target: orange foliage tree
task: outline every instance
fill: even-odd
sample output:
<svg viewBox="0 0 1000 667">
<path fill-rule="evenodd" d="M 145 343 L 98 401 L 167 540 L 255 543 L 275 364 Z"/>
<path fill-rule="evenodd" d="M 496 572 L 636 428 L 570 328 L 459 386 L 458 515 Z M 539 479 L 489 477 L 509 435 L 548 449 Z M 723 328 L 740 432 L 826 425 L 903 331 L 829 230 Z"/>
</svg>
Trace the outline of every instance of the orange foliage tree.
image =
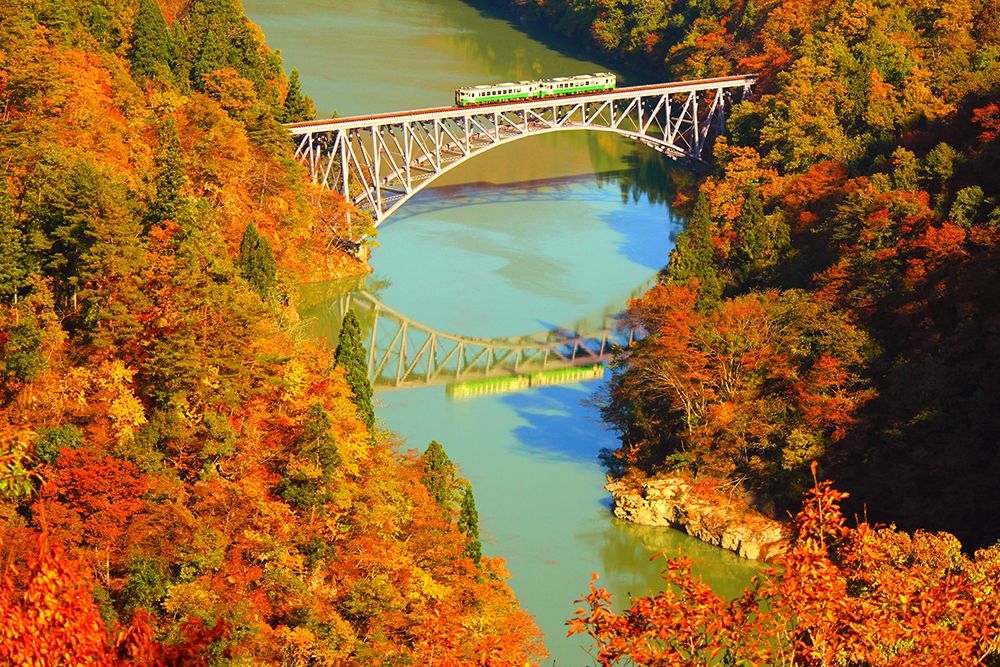
<svg viewBox="0 0 1000 667">
<path fill-rule="evenodd" d="M 809 491 L 795 520 L 796 536 L 792 549 L 781 560 L 782 569 L 757 578 L 750 590 L 728 603 L 692 574 L 689 559 L 667 560 L 664 593 L 631 599 L 628 609 L 619 614 L 612 609 L 610 594 L 594 584 L 569 625 L 569 634 L 587 634 L 593 639 L 597 661 L 605 667 L 629 660 L 637 664 L 676 665 L 730 664 L 737 665 L 874 666 L 971 665 L 992 664 L 1000 655 L 1000 548 L 980 550 L 972 560 L 963 555 L 956 540 L 948 534 L 906 533 L 862 523 L 849 528 L 839 506 L 846 494 L 836 491 L 830 482 L 819 482 Z"/>
<path fill-rule="evenodd" d="M 136 614 L 129 626 L 116 628 L 110 635 L 91 595 L 89 582 L 80 563 L 68 557 L 63 549 L 51 547 L 41 538 L 38 554 L 21 573 L 9 568 L 0 582 L 0 661 L 10 666 L 47 665 L 141 665 L 145 667 L 194 666 L 211 664 L 209 646 L 227 636 L 228 625 L 221 620 L 211 629 L 196 619 L 185 623 L 182 632 L 184 639 L 177 644 L 165 645 L 155 639 L 151 616 L 146 612 Z M 19 584 L 15 584 L 16 575 L 21 575 Z"/>
<path fill-rule="evenodd" d="M 715 309 L 698 309 L 697 283 L 659 285 L 630 305 L 629 317 L 650 333 L 627 355 L 627 371 L 616 373 L 604 413 L 620 429 L 625 441 L 619 457 L 653 468 L 686 467 L 696 474 L 749 479 L 750 485 L 775 491 L 805 483 L 809 462 L 843 437 L 857 410 L 871 396 L 858 372 L 869 344 L 865 335 L 836 312 L 814 301 L 801 291 L 769 292 L 724 300 Z"/>
</svg>

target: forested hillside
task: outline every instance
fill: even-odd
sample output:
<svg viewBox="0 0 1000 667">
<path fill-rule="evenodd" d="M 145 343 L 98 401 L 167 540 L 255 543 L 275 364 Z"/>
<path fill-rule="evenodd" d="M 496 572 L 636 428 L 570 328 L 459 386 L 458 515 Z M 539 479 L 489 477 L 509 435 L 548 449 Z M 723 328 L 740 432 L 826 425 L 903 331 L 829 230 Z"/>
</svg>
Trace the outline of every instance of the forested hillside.
<svg viewBox="0 0 1000 667">
<path fill-rule="evenodd" d="M 540 0 L 520 7 L 626 62 L 656 69 L 665 80 L 753 72 L 761 75 L 751 100 L 735 109 L 724 138 L 714 145 L 715 174 L 676 202 L 691 212 L 658 286 L 633 306 L 630 313 L 653 333 L 619 366 L 604 415 L 623 435 L 611 467 L 649 472 L 676 469 L 735 482 L 770 502 L 778 515 L 793 507 L 810 481 L 810 461 L 852 493 L 847 508 L 908 527 L 953 531 L 971 548 L 1000 539 L 1000 497 L 993 484 L 1000 470 L 1000 267 L 1000 6 L 989 0 L 711 2 L 604 0 Z"/>
<path fill-rule="evenodd" d="M 343 199 L 315 188 L 291 157 L 291 139 L 279 123 L 311 117 L 311 104 L 234 0 L 155 3 L 151 0 L 16 1 L 0 3 L 0 154 L 4 176 L 0 199 L 0 663 L 61 665 L 70 654 L 82 664 L 192 664 L 227 659 L 243 664 L 430 664 L 524 664 L 540 651 L 536 627 L 513 600 L 501 561 L 481 556 L 473 494 L 436 444 L 426 457 L 399 456 L 373 414 L 356 321 L 347 318 L 336 353 L 302 335 L 292 303 L 297 282 L 362 273 L 367 267 L 337 248 L 362 230 L 349 228 Z"/>
</svg>

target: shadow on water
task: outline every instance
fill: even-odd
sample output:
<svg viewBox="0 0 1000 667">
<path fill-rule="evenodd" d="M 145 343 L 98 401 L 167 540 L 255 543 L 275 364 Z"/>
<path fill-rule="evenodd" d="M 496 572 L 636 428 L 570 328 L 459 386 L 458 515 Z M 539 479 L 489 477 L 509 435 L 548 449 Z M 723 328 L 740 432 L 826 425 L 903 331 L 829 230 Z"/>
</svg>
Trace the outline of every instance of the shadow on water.
<svg viewBox="0 0 1000 667">
<path fill-rule="evenodd" d="M 596 382 L 543 387 L 524 394 L 511 394 L 504 396 L 502 400 L 516 411 L 518 417 L 528 423 L 517 427 L 514 431 L 516 438 L 536 456 L 586 462 L 594 461 L 599 450 L 608 443 L 604 424 L 598 418 L 595 409 L 584 402 L 590 395 Z"/>
<path fill-rule="evenodd" d="M 656 271 L 660 271 L 667 263 L 669 257 L 664 255 L 659 244 L 650 243 L 648 238 L 641 237 L 629 233 L 629 219 L 627 213 L 616 211 L 603 214 L 599 216 L 610 228 L 618 232 L 621 238 L 616 252 L 631 261 Z M 671 240 L 683 224 L 669 213 L 669 224 L 662 230 Z"/>
<path fill-rule="evenodd" d="M 385 224 L 399 223 L 410 218 L 473 206 L 548 202 L 569 203 L 594 203 L 604 201 L 605 197 L 598 191 L 590 190 L 570 191 L 568 187 L 575 184 L 590 183 L 595 179 L 592 175 L 577 175 L 510 183 L 477 182 L 430 187 L 400 208 Z"/>
</svg>

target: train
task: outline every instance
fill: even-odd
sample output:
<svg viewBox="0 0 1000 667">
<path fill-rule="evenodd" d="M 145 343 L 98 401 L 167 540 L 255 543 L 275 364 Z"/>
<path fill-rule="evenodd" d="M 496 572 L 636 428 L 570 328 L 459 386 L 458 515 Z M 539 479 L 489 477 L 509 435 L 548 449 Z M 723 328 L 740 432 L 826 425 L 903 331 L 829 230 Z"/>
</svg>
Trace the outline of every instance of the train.
<svg viewBox="0 0 1000 667">
<path fill-rule="evenodd" d="M 465 106 L 585 93 L 609 91 L 616 87 L 616 75 L 607 71 L 593 74 L 585 74 L 536 80 L 501 83 L 458 88 L 455 92 L 455 106 Z"/>
</svg>

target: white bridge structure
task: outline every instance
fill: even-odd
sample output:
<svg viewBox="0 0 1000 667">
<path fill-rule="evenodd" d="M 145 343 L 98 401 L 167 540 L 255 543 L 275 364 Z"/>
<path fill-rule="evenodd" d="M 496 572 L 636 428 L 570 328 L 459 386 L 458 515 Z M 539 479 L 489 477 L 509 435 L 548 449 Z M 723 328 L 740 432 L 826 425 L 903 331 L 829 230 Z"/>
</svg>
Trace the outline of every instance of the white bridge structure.
<svg viewBox="0 0 1000 667">
<path fill-rule="evenodd" d="M 349 201 L 371 215 L 376 228 L 398 210 L 407 200 L 448 170 L 494 147 L 531 135 L 564 130 L 591 130 L 615 132 L 676 158 L 702 159 L 703 150 L 713 133 L 721 133 L 729 107 L 747 97 L 756 78 L 753 74 L 690 81 L 620 88 L 611 91 L 473 106 L 448 107 L 297 123 L 287 126 L 297 142 L 295 157 L 308 165 L 313 181 L 341 193 Z"/>
<path fill-rule="evenodd" d="M 608 363 L 619 349 L 628 347 L 646 332 L 627 326 L 616 313 L 603 314 L 592 323 L 577 330 L 553 328 L 534 335 L 499 338 L 479 338 L 443 332 L 422 324 L 387 306 L 370 293 L 361 290 L 341 295 L 334 306 L 341 321 L 349 309 L 354 310 L 368 336 L 368 377 L 375 391 L 435 384 L 451 384 L 476 380 L 526 375 L 538 372 L 587 367 Z"/>
</svg>

